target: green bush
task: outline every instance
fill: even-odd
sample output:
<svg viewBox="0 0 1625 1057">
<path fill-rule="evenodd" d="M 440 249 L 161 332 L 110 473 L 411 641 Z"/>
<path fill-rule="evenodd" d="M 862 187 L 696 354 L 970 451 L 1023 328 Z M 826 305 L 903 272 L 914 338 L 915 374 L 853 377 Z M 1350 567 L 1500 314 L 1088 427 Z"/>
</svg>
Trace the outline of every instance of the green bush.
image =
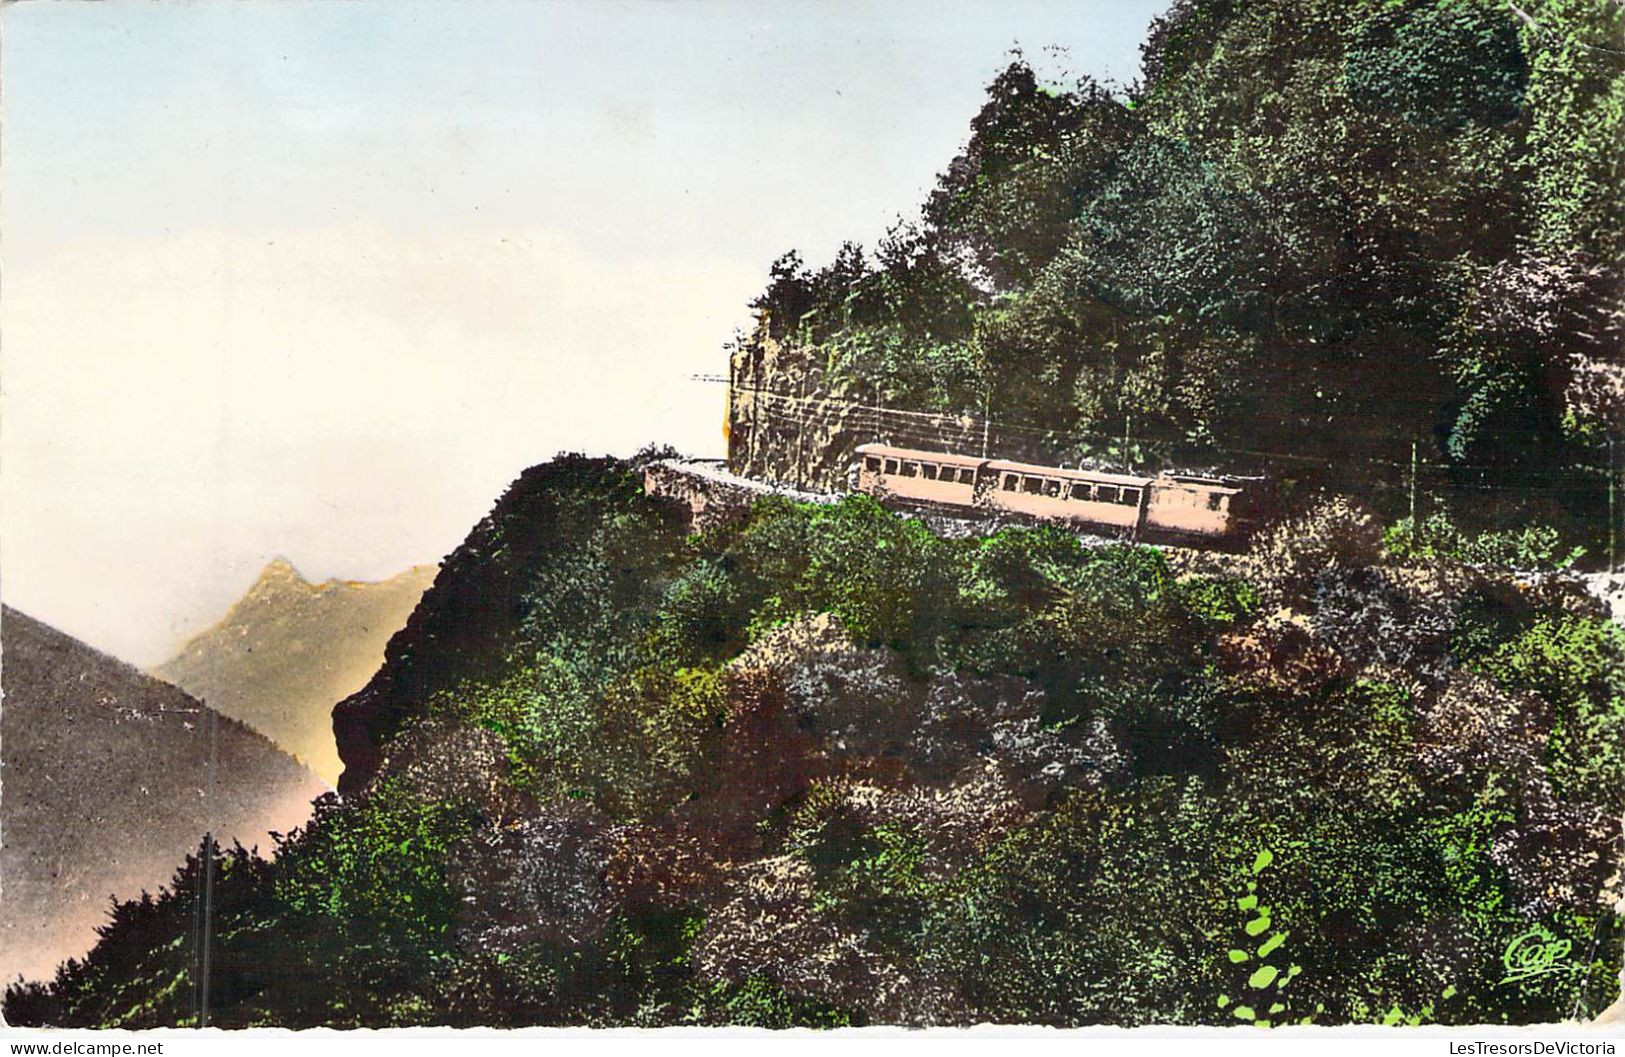
<svg viewBox="0 0 1625 1057">
<path fill-rule="evenodd" d="M 1477 666 L 1507 688 L 1535 693 L 1554 708 L 1553 728 L 1546 744 L 1550 777 L 1561 794 L 1571 800 L 1603 806 L 1614 812 L 1625 810 L 1625 629 L 1604 619 L 1562 616 L 1543 618 L 1526 631 L 1475 661 Z"/>
<path fill-rule="evenodd" d="M 1445 514 L 1433 514 L 1413 530 L 1408 518 L 1396 522 L 1383 532 L 1383 549 L 1392 557 L 1399 560 L 1446 558 L 1472 565 L 1496 566 L 1528 571 L 1554 571 L 1570 567 L 1586 553 L 1583 547 L 1564 548 L 1557 529 L 1546 525 L 1530 525 L 1515 529 L 1492 530 L 1469 536 L 1457 529 Z"/>
</svg>

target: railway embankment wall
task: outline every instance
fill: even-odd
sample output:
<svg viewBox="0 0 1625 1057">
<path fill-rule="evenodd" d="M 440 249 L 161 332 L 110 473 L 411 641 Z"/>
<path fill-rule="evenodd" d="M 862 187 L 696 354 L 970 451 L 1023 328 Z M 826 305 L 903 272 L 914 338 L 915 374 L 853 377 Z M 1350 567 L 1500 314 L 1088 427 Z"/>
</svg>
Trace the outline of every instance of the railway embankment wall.
<svg viewBox="0 0 1625 1057">
<path fill-rule="evenodd" d="M 690 531 L 702 531 L 747 508 L 758 499 L 770 495 L 780 495 L 800 501 L 824 503 L 837 501 L 840 497 L 834 493 L 806 491 L 746 478 L 729 472 L 722 463 L 709 461 L 665 460 L 648 465 L 644 472 L 644 490 L 646 494 L 674 500 L 687 506 Z"/>
</svg>

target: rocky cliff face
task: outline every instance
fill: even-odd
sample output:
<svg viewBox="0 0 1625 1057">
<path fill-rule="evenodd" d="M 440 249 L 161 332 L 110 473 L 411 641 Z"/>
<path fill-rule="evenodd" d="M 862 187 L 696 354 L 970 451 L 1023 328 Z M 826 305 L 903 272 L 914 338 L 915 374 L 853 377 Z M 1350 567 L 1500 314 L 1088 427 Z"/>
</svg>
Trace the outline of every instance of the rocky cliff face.
<svg viewBox="0 0 1625 1057">
<path fill-rule="evenodd" d="M 1040 429 L 993 421 L 976 414 L 920 411 L 891 406 L 885 394 L 866 391 L 830 374 L 824 352 L 816 347 L 784 344 L 773 338 L 764 326 L 731 354 L 728 419 L 728 469 L 736 474 L 801 489 L 830 492 L 847 491 L 857 446 L 873 442 L 937 451 L 990 455 L 1053 464 L 1060 444 Z"/>
<path fill-rule="evenodd" d="M 289 562 L 279 559 L 268 565 L 248 593 L 214 626 L 191 640 L 174 658 L 154 670 L 154 675 L 183 689 L 225 715 L 249 724 L 299 759 L 327 783 L 336 785 L 342 767 L 332 733 L 332 705 L 363 687 L 382 663 L 388 638 L 403 625 L 435 577 L 435 566 L 417 566 L 386 581 L 371 583 L 335 580 L 308 583 Z"/>
<path fill-rule="evenodd" d="M 834 393 L 813 349 L 781 344 L 768 335 L 764 326 L 750 342 L 742 343 L 731 356 L 728 413 L 728 468 L 740 476 L 817 491 L 835 491 L 843 486 L 854 447 L 872 438 L 859 412 L 845 406 L 845 394 Z"/>
<path fill-rule="evenodd" d="M 182 692 L 8 607 L 0 620 L 4 703 L 0 713 L 0 747 L 3 751 L 0 860 L 0 970 L 6 978 L 47 976 L 56 964 L 91 949 L 111 896 L 127 899 L 158 890 L 208 831 L 226 846 L 235 840 L 271 851 L 270 832 L 287 832 L 303 824 L 326 786 L 270 741 Z"/>
</svg>

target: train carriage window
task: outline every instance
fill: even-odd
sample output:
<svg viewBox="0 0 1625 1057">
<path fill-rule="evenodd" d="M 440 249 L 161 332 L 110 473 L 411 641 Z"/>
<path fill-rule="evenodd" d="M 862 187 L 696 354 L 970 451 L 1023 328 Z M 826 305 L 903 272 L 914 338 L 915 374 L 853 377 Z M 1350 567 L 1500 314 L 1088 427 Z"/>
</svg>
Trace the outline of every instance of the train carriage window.
<svg viewBox="0 0 1625 1057">
<path fill-rule="evenodd" d="M 902 470 L 902 476 L 909 477 L 914 477 L 919 476 L 920 470 L 920 464 L 916 462 L 904 462 Z"/>
<path fill-rule="evenodd" d="M 1211 511 L 1217 511 L 1221 509 L 1224 496 L 1218 493 L 1210 493 L 1208 497 L 1207 509 Z"/>
<path fill-rule="evenodd" d="M 1119 501 L 1119 491 L 1116 486 L 1102 485 L 1097 488 L 1096 500 L 1100 502 L 1107 503 L 1115 503 Z"/>
<path fill-rule="evenodd" d="M 1044 496 L 1051 497 L 1059 497 L 1061 493 L 1062 484 L 1059 480 L 1051 479 L 1046 479 L 1043 483 L 1042 491 Z"/>
<path fill-rule="evenodd" d="M 935 480 L 937 476 L 937 466 L 927 463 L 921 463 L 921 476 L 926 479 Z"/>
<path fill-rule="evenodd" d="M 1119 502 L 1125 505 L 1138 505 L 1140 498 L 1140 493 L 1138 489 L 1130 488 L 1125 488 L 1121 490 Z"/>
<path fill-rule="evenodd" d="M 1032 476 L 1025 476 L 1022 480 L 1022 489 L 1024 493 L 1031 494 L 1039 494 L 1043 482 L 1041 478 Z"/>
<path fill-rule="evenodd" d="M 870 472 L 879 472 L 881 468 L 881 461 L 878 457 L 872 456 L 865 457 L 864 465 L 866 470 Z"/>
<path fill-rule="evenodd" d="M 894 475 L 899 473 L 899 462 L 895 459 L 887 459 L 885 462 L 885 473 Z"/>
<path fill-rule="evenodd" d="M 1002 484 L 1001 486 L 1004 491 L 1017 491 L 1019 477 L 1014 474 L 1005 474 L 1002 479 Z"/>
<path fill-rule="evenodd" d="M 1076 482 L 1071 485 L 1070 492 L 1070 498 L 1074 500 L 1089 501 L 1092 499 L 1092 489 L 1089 484 L 1082 482 Z"/>
</svg>

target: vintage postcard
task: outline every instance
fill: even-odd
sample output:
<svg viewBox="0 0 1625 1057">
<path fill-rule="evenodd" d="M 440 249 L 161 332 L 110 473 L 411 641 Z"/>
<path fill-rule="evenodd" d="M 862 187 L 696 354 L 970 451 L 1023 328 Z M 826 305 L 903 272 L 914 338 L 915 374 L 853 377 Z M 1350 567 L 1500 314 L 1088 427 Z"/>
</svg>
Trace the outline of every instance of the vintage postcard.
<svg viewBox="0 0 1625 1057">
<path fill-rule="evenodd" d="M 0 8 L 4 278 L 0 294 L 0 961 L 6 1029 L 819 1029 L 830 1044 L 853 1029 L 1223 1028 L 1229 1045 L 1284 1045 L 1310 1028 L 1384 1028 L 1379 1044 L 1530 1026 L 1612 1054 L 1625 960 L 1625 15 L 1620 0 L 835 0 L 28 2 Z"/>
</svg>

